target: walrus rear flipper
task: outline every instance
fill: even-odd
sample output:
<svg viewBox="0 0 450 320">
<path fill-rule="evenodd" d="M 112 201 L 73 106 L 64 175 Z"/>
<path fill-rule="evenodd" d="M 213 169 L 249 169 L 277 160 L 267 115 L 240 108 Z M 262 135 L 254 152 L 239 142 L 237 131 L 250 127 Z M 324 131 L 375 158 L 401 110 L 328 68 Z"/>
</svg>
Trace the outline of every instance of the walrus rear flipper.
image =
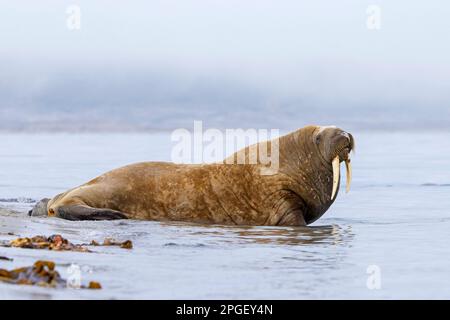
<svg viewBox="0 0 450 320">
<path fill-rule="evenodd" d="M 124 213 L 117 211 L 109 209 L 105 209 L 95 208 L 90 207 L 81 205 L 76 205 L 74 206 L 63 206 L 58 208 L 57 216 L 64 219 L 76 221 L 77 220 L 109 220 L 126 219 L 128 218 Z"/>
</svg>

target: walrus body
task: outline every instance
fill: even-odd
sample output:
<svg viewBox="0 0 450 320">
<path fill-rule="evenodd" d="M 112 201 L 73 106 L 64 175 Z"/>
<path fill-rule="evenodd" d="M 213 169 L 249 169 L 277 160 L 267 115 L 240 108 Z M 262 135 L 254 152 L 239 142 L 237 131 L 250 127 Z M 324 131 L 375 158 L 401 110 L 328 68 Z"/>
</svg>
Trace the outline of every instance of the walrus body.
<svg viewBox="0 0 450 320">
<path fill-rule="evenodd" d="M 230 164 L 226 163 L 193 165 L 158 162 L 137 163 L 108 172 L 83 185 L 58 195 L 46 203 L 47 214 L 71 220 L 94 220 L 130 218 L 148 220 L 167 220 L 222 224 L 247 225 L 305 225 L 311 223 L 323 215 L 333 202 L 333 159 L 339 157 L 339 161 L 348 161 L 348 154 L 354 145 L 352 136 L 339 129 L 309 126 L 279 138 L 279 168 L 274 174 L 261 174 L 267 165 L 258 161 L 254 164 Z M 258 144 L 239 151 L 248 154 L 250 148 L 259 148 Z M 34 209 L 31 214 L 36 216 L 38 209 Z"/>
</svg>

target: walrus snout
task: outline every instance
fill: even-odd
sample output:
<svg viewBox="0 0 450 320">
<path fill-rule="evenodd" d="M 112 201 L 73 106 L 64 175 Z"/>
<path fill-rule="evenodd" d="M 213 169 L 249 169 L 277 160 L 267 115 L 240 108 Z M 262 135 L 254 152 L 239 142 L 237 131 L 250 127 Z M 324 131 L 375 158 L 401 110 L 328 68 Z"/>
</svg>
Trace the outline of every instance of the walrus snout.
<svg viewBox="0 0 450 320">
<path fill-rule="evenodd" d="M 333 151 L 329 152 L 330 156 L 329 157 L 331 162 L 336 156 L 340 156 L 339 157 L 340 162 L 345 161 L 349 159 L 350 152 L 353 151 L 354 143 L 354 141 L 352 135 L 344 131 L 343 131 L 339 134 L 338 134 L 332 139 L 330 149 L 335 151 Z"/>
<path fill-rule="evenodd" d="M 344 161 L 349 160 L 350 152 L 351 152 L 351 148 L 349 147 L 345 147 L 340 151 L 339 151 L 337 155 L 339 156 L 339 158 L 340 162 Z"/>
<path fill-rule="evenodd" d="M 48 216 L 47 205 L 50 200 L 51 199 L 45 198 L 36 203 L 36 204 L 28 213 L 29 216 Z"/>
</svg>

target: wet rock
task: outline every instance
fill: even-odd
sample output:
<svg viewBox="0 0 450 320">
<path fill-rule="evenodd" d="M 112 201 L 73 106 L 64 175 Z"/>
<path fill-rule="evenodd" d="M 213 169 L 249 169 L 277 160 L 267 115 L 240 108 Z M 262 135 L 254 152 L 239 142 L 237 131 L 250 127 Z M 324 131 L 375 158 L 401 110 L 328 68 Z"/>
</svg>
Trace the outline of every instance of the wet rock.
<svg viewBox="0 0 450 320">
<path fill-rule="evenodd" d="M 10 261 L 14 261 L 13 260 L 12 258 L 9 258 L 5 256 L 0 256 L 0 260 Z"/>
</svg>

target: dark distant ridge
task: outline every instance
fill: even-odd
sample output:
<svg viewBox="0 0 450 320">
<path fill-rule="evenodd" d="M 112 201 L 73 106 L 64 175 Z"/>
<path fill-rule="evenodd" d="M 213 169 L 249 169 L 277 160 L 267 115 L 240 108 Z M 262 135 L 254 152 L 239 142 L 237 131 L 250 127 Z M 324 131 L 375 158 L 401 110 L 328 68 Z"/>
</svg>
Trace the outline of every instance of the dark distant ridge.
<svg viewBox="0 0 450 320">
<path fill-rule="evenodd" d="M 333 124 L 351 130 L 426 131 L 450 131 L 450 122 L 447 118 L 437 119 L 431 115 L 413 114 L 407 117 L 392 111 L 388 115 L 378 114 L 376 110 L 368 110 L 364 112 L 354 113 L 352 109 L 336 111 L 331 109 L 328 114 L 326 110 L 302 108 L 288 107 L 278 110 L 268 110 L 262 107 L 236 111 L 230 109 L 221 113 L 222 108 L 211 109 L 193 108 L 189 111 L 180 107 L 180 111 L 154 107 L 155 108 L 127 108 L 125 112 L 110 111 L 106 108 L 97 108 L 95 115 L 80 113 L 63 113 L 43 110 L 38 115 L 31 111 L 0 118 L 0 132 L 143 132 L 166 131 L 178 128 L 192 128 L 194 120 L 202 120 L 204 128 L 274 128 L 284 130 L 291 130 L 310 124 L 328 125 Z"/>
<path fill-rule="evenodd" d="M 114 132 L 171 130 L 182 127 L 191 128 L 194 120 L 202 120 L 205 127 L 224 128 L 276 128 L 288 131 L 309 124 L 334 124 L 349 130 L 450 130 L 450 95 L 438 91 L 434 93 L 394 88 L 386 85 L 364 91 L 352 90 L 352 79 L 345 79 L 345 89 L 340 89 L 336 82 L 328 81 L 328 85 L 319 83 L 299 83 L 285 92 L 280 91 L 283 85 L 278 83 L 262 85 L 238 79 L 232 80 L 223 76 L 185 76 L 153 71 L 100 72 L 100 70 L 86 70 L 77 72 L 63 72 L 59 74 L 45 74 L 42 80 L 37 74 L 23 75 L 18 83 L 5 81 L 0 83 L 0 131 L 25 132 Z"/>
</svg>

